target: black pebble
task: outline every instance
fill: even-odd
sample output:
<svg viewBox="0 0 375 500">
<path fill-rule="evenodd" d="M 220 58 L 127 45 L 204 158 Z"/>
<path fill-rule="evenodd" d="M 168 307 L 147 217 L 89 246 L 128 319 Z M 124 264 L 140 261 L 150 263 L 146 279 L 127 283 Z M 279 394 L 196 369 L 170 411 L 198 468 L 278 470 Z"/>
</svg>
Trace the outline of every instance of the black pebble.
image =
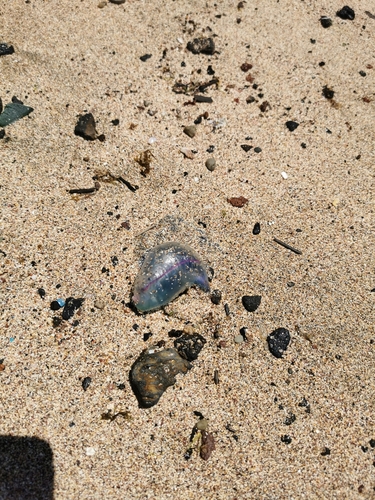
<svg viewBox="0 0 375 500">
<path fill-rule="evenodd" d="M 143 335 L 143 341 L 147 341 L 153 334 L 150 332 L 146 333 Z"/>
<path fill-rule="evenodd" d="M 327 447 L 326 446 L 322 452 L 321 451 L 321 456 L 326 456 L 330 455 L 331 452 L 329 448 Z"/>
<path fill-rule="evenodd" d="M 304 149 L 306 149 L 307 146 L 306 143 L 301 143 L 301 147 Z"/>
<path fill-rule="evenodd" d="M 0 139 L 3 139 L 5 136 L 5 131 L 4 129 L 0 129 Z"/>
<path fill-rule="evenodd" d="M 286 418 L 284 422 L 284 424 L 289 426 L 290 425 L 295 422 L 296 418 L 297 417 L 293 414 L 292 414 L 287 417 Z"/>
<path fill-rule="evenodd" d="M 365 77 L 366 77 L 366 72 L 362 70 L 360 71 L 359 72 L 360 76 Z"/>
<path fill-rule="evenodd" d="M 23 105 L 24 104 L 23 101 L 19 100 L 16 96 L 12 96 L 12 103 Z"/>
<path fill-rule="evenodd" d="M 213 101 L 214 100 L 210 97 L 202 95 L 194 95 L 194 101 L 198 103 L 212 103 Z"/>
<path fill-rule="evenodd" d="M 125 388 L 125 384 L 121 383 L 117 385 L 117 388 L 120 390 L 124 390 Z"/>
<path fill-rule="evenodd" d="M 242 327 L 241 329 L 240 327 L 240 333 L 244 340 L 245 341 L 247 341 L 248 340 L 246 335 L 247 329 L 246 327 Z"/>
<path fill-rule="evenodd" d="M 332 21 L 329 17 L 325 16 L 323 16 L 320 18 L 320 22 L 323 28 L 328 28 L 332 26 Z"/>
<path fill-rule="evenodd" d="M 299 123 L 292 121 L 287 121 L 285 124 L 289 131 L 292 132 L 297 129 L 297 128 L 299 125 Z"/>
<path fill-rule="evenodd" d="M 117 126 L 118 126 L 120 122 L 119 119 L 115 119 L 111 121 L 112 125 Z"/>
<path fill-rule="evenodd" d="M 292 442 L 292 438 L 288 435 L 285 435 L 281 437 L 281 441 L 286 444 L 290 444 Z"/>
<path fill-rule="evenodd" d="M 213 74 L 214 76 L 215 72 L 212 67 L 212 65 L 209 65 L 207 68 L 207 74 L 212 76 Z"/>
<path fill-rule="evenodd" d="M 208 267 L 207 269 L 207 273 L 208 281 L 211 282 L 214 277 L 214 269 L 212 267 Z"/>
<path fill-rule="evenodd" d="M 96 125 L 95 120 L 91 112 L 86 114 L 79 116 L 78 121 L 75 127 L 74 131 L 75 135 L 79 136 L 86 140 L 90 140 L 91 141 L 97 139 Z"/>
<path fill-rule="evenodd" d="M 206 341 L 204 337 L 197 333 L 192 334 L 194 335 L 185 334 L 179 338 L 174 341 L 174 345 L 178 352 L 181 357 L 189 361 L 196 360 Z"/>
<path fill-rule="evenodd" d="M 13 46 L 6 43 L 0 43 L 0 56 L 9 55 L 14 53 L 14 48 Z"/>
<path fill-rule="evenodd" d="M 241 147 L 245 152 L 247 152 L 251 150 L 252 148 L 252 146 L 246 144 L 242 144 Z"/>
<path fill-rule="evenodd" d="M 260 147 L 255 147 L 254 150 L 255 153 L 259 153 L 263 151 L 262 150 Z"/>
<path fill-rule="evenodd" d="M 258 222 L 254 224 L 253 231 L 252 230 L 253 235 L 256 235 L 260 234 L 261 229 L 260 224 L 259 222 Z"/>
<path fill-rule="evenodd" d="M 211 302 L 216 305 L 217 305 L 221 302 L 222 298 L 222 294 L 220 290 L 219 290 L 216 289 L 211 292 Z"/>
<path fill-rule="evenodd" d="M 210 146 L 206 151 L 209 153 L 213 153 L 215 148 L 215 147 L 214 145 L 210 145 Z"/>
<path fill-rule="evenodd" d="M 344 20 L 354 20 L 355 16 L 355 13 L 353 9 L 348 6 L 344 6 L 341 10 L 337 11 L 336 15 L 340 18 Z"/>
<path fill-rule="evenodd" d="M 39 295 L 42 299 L 45 297 L 46 293 L 44 289 L 42 288 L 40 288 L 37 290 Z"/>
<path fill-rule="evenodd" d="M 92 381 L 91 377 L 85 377 L 82 382 L 82 387 L 84 391 L 86 391 L 90 385 Z"/>
<path fill-rule="evenodd" d="M 226 303 L 224 306 L 224 311 L 225 309 L 226 316 L 230 316 L 230 309 L 228 304 Z"/>
<path fill-rule="evenodd" d="M 371 447 L 371 448 L 375 448 L 375 439 L 371 439 L 369 442 L 369 443 Z"/>
<path fill-rule="evenodd" d="M 57 316 L 54 316 L 52 319 L 52 324 L 54 328 L 57 328 L 62 322 L 62 318 Z"/>
<path fill-rule="evenodd" d="M 56 311 L 60 309 L 61 308 L 60 304 L 56 301 L 52 301 L 50 305 L 50 309 L 54 311 Z"/>
<path fill-rule="evenodd" d="M 215 44 L 213 39 L 211 38 L 196 38 L 192 41 L 188 42 L 186 49 L 188 50 L 194 54 L 200 54 L 213 55 L 215 51 Z"/>
<path fill-rule="evenodd" d="M 168 332 L 168 336 L 171 338 L 176 338 L 180 337 L 183 333 L 183 330 L 179 330 L 173 329 Z"/>
<path fill-rule="evenodd" d="M 261 296 L 243 296 L 242 299 L 242 303 L 245 309 L 249 312 L 253 312 L 257 310 L 261 303 Z"/>
<path fill-rule="evenodd" d="M 283 354 L 287 349 L 290 342 L 290 334 L 288 330 L 284 328 L 278 328 L 271 333 L 267 338 L 268 346 L 270 351 L 272 355 L 278 358 L 282 358 Z"/>
<path fill-rule="evenodd" d="M 327 99 L 333 99 L 334 95 L 334 91 L 326 86 L 324 86 L 322 90 L 322 92 L 323 96 Z"/>
<path fill-rule="evenodd" d="M 145 62 L 152 57 L 152 54 L 146 54 L 142 56 L 140 56 L 140 60 L 143 62 Z"/>
<path fill-rule="evenodd" d="M 85 299 L 81 298 L 76 299 L 72 297 L 70 297 L 66 299 L 66 302 L 62 313 L 62 317 L 64 320 L 68 320 L 73 317 L 75 311 L 81 307 Z"/>
<path fill-rule="evenodd" d="M 112 256 L 111 259 L 112 264 L 115 268 L 116 265 L 118 265 L 118 260 L 117 256 Z"/>
</svg>

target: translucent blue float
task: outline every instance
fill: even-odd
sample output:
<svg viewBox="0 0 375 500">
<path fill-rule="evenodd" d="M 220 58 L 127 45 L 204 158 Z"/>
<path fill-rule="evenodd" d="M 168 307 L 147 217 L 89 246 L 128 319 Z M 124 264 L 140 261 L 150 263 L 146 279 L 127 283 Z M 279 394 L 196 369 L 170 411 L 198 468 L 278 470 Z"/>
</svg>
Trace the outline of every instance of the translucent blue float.
<svg viewBox="0 0 375 500">
<path fill-rule="evenodd" d="M 154 310 L 166 305 L 188 288 L 194 285 L 209 293 L 210 288 L 205 267 L 201 259 L 195 251 L 190 246 L 174 242 L 168 242 L 155 247 L 148 252 L 134 283 L 132 300 L 137 309 L 141 312 L 145 312 Z"/>
</svg>

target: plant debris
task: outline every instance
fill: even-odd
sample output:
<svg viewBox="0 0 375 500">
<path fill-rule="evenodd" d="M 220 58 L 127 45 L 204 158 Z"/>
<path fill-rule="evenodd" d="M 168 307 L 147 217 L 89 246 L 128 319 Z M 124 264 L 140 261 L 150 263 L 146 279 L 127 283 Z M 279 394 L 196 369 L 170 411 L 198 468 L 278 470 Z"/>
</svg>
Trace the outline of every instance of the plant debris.
<svg viewBox="0 0 375 500">
<path fill-rule="evenodd" d="M 151 164 L 152 158 L 155 158 L 151 151 L 149 149 L 142 152 L 136 157 L 133 159 L 142 167 L 141 174 L 141 175 L 145 177 L 150 173 L 151 169 Z"/>
</svg>

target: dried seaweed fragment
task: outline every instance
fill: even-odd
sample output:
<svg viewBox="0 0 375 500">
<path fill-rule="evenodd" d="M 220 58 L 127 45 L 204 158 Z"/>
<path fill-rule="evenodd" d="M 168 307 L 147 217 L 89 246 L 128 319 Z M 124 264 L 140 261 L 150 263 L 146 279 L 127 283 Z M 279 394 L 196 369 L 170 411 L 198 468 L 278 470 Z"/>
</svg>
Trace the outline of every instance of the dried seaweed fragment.
<svg viewBox="0 0 375 500">
<path fill-rule="evenodd" d="M 154 156 L 151 151 L 152 150 L 145 150 L 136 157 L 133 159 L 142 167 L 141 174 L 145 177 L 150 173 L 151 167 L 151 162 L 153 157 L 154 159 Z"/>
</svg>

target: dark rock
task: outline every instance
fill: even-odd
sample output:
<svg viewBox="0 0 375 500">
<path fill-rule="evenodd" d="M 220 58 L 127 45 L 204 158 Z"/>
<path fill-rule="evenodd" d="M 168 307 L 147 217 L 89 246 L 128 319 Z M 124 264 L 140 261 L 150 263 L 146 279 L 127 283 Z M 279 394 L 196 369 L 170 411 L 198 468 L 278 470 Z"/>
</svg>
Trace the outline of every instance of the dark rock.
<svg viewBox="0 0 375 500">
<path fill-rule="evenodd" d="M 211 38 L 196 38 L 192 41 L 188 42 L 186 49 L 188 50 L 194 54 L 200 54 L 213 55 L 215 51 L 215 44 L 213 39 Z"/>
<path fill-rule="evenodd" d="M 11 124 L 20 119 L 28 115 L 33 112 L 33 108 L 14 102 L 13 102 L 6 105 L 3 111 L 0 116 L 0 127 L 4 127 Z"/>
<path fill-rule="evenodd" d="M 38 292 L 39 295 L 43 300 L 46 294 L 45 290 L 42 288 L 38 288 L 37 292 Z"/>
<path fill-rule="evenodd" d="M 249 152 L 252 148 L 253 147 L 247 144 L 242 144 L 241 147 L 245 152 Z"/>
<path fill-rule="evenodd" d="M 328 28 L 332 26 L 332 19 L 326 16 L 322 16 L 320 19 L 320 22 L 323 28 Z"/>
<path fill-rule="evenodd" d="M 340 18 L 344 20 L 354 20 L 355 16 L 355 13 L 353 9 L 348 6 L 344 6 L 342 9 L 336 12 L 336 15 Z"/>
<path fill-rule="evenodd" d="M 284 435 L 281 437 L 281 441 L 285 444 L 290 444 L 292 442 L 292 438 L 288 435 Z"/>
<path fill-rule="evenodd" d="M 54 328 L 57 328 L 62 322 L 62 318 L 60 317 L 54 316 L 52 319 L 52 324 Z"/>
<path fill-rule="evenodd" d="M 5 131 L 6 130 L 2 129 L 0 131 L 0 139 L 3 139 L 5 136 Z"/>
<path fill-rule="evenodd" d="M 62 313 L 62 317 L 64 320 L 68 320 L 73 317 L 75 311 L 81 307 L 85 299 L 81 298 L 76 299 L 72 297 L 67 297 L 66 302 Z"/>
<path fill-rule="evenodd" d="M 253 312 L 257 310 L 261 303 L 261 296 L 243 296 L 242 299 L 242 303 L 245 309 L 249 312 Z"/>
<path fill-rule="evenodd" d="M 278 358 L 282 358 L 283 354 L 287 349 L 291 339 L 290 334 L 288 330 L 284 328 L 278 328 L 271 333 L 267 338 L 268 346 L 270 351 L 272 355 Z"/>
<path fill-rule="evenodd" d="M 118 126 L 120 122 L 119 119 L 113 119 L 115 120 L 111 120 L 112 125 L 117 126 Z"/>
<path fill-rule="evenodd" d="M 144 351 L 135 362 L 132 367 L 130 373 L 130 382 L 134 392 L 139 402 L 140 407 L 147 408 L 154 406 L 159 400 L 167 388 L 175 384 L 176 380 L 176 375 L 180 373 L 185 374 L 192 367 L 190 363 L 181 357 L 175 349 L 170 348 L 155 352 L 148 350 Z"/>
<path fill-rule="evenodd" d="M 371 447 L 371 448 L 375 448 L 375 439 L 370 439 L 369 443 Z"/>
<path fill-rule="evenodd" d="M 212 103 L 213 101 L 214 100 L 210 97 L 201 95 L 194 95 L 194 101 L 198 103 Z"/>
<path fill-rule="evenodd" d="M 215 170 L 216 166 L 216 160 L 214 158 L 210 158 L 206 160 L 205 165 L 208 170 L 212 172 Z"/>
<path fill-rule="evenodd" d="M 255 147 L 254 150 L 255 153 L 259 153 L 263 151 L 262 150 L 260 147 Z"/>
<path fill-rule="evenodd" d="M 0 115 L 2 113 L 3 109 L 3 103 L 1 97 L 0 98 Z"/>
<path fill-rule="evenodd" d="M 79 136 L 86 140 L 95 140 L 97 137 L 96 125 L 95 120 L 91 112 L 84 115 L 80 115 L 74 131 L 75 135 Z"/>
<path fill-rule="evenodd" d="M 82 387 L 84 391 L 86 391 L 90 385 L 92 381 L 91 377 L 85 377 L 82 382 Z"/>
<path fill-rule="evenodd" d="M 247 72 L 248 71 L 253 67 L 252 64 L 248 63 L 243 63 L 240 67 L 243 72 Z"/>
<path fill-rule="evenodd" d="M 324 86 L 322 90 L 322 95 L 327 99 L 333 99 L 334 95 L 334 91 L 326 86 Z"/>
<path fill-rule="evenodd" d="M 147 342 L 146 341 L 153 335 L 151 332 L 148 332 L 144 334 L 143 337 L 143 341 Z"/>
<path fill-rule="evenodd" d="M 111 3 L 119 5 L 125 3 L 126 0 L 109 0 L 110 2 Z"/>
<path fill-rule="evenodd" d="M 256 101 L 255 97 L 254 96 L 250 96 L 246 98 L 246 103 L 249 104 L 250 104 Z"/>
<path fill-rule="evenodd" d="M 207 267 L 206 269 L 208 281 L 211 282 L 213 279 L 215 274 L 214 269 L 210 266 L 211 267 Z"/>
<path fill-rule="evenodd" d="M 292 414 L 288 416 L 287 416 L 284 422 L 284 424 L 289 426 L 290 425 L 295 422 L 296 418 L 297 417 L 293 414 Z"/>
<path fill-rule="evenodd" d="M 211 292 L 211 302 L 216 305 L 217 305 L 221 302 L 222 298 L 222 294 L 220 290 L 219 290 L 216 289 Z"/>
<path fill-rule="evenodd" d="M 179 330 L 173 329 L 168 332 L 168 336 L 171 338 L 175 338 L 182 337 L 180 336 L 184 334 L 183 330 Z"/>
<path fill-rule="evenodd" d="M 14 48 L 13 46 L 6 43 L 0 43 L 0 56 L 9 55 L 14 53 Z"/>
<path fill-rule="evenodd" d="M 327 447 L 326 446 L 322 452 L 321 451 L 321 456 L 326 456 L 330 455 L 331 452 L 329 448 Z"/>
<path fill-rule="evenodd" d="M 54 300 L 56 301 L 52 301 L 50 305 L 50 309 L 54 311 L 55 311 L 59 310 L 62 306 L 60 305 L 58 301 Z"/>
<path fill-rule="evenodd" d="M 152 54 L 145 54 L 142 56 L 140 56 L 140 60 L 143 62 L 145 62 L 152 57 Z"/>
<path fill-rule="evenodd" d="M 270 108 L 271 110 L 271 107 L 268 101 L 265 101 L 259 105 L 259 110 L 260 108 L 261 112 L 265 112 L 269 110 Z"/>
<path fill-rule="evenodd" d="M 205 338 L 197 333 L 192 334 L 194 335 L 185 334 L 179 338 L 175 340 L 174 345 L 178 352 L 180 356 L 189 361 L 196 360 L 206 342 Z"/>
<path fill-rule="evenodd" d="M 12 96 L 12 100 L 11 98 L 12 103 L 23 105 L 24 103 L 15 96 Z"/>
<path fill-rule="evenodd" d="M 215 74 L 215 72 L 212 67 L 212 65 L 209 65 L 207 68 L 207 74 L 211 76 Z"/>
<path fill-rule="evenodd" d="M 292 132 L 297 129 L 297 128 L 299 125 L 300 124 L 294 121 L 287 121 L 286 124 L 285 124 L 289 131 Z"/>
<path fill-rule="evenodd" d="M 258 222 L 254 224 L 253 231 L 252 230 L 253 235 L 256 235 L 260 234 L 261 229 L 260 224 L 259 222 Z"/>
<path fill-rule="evenodd" d="M 359 72 L 360 76 L 365 77 L 366 77 L 366 72 L 362 70 L 360 71 Z"/>
</svg>

